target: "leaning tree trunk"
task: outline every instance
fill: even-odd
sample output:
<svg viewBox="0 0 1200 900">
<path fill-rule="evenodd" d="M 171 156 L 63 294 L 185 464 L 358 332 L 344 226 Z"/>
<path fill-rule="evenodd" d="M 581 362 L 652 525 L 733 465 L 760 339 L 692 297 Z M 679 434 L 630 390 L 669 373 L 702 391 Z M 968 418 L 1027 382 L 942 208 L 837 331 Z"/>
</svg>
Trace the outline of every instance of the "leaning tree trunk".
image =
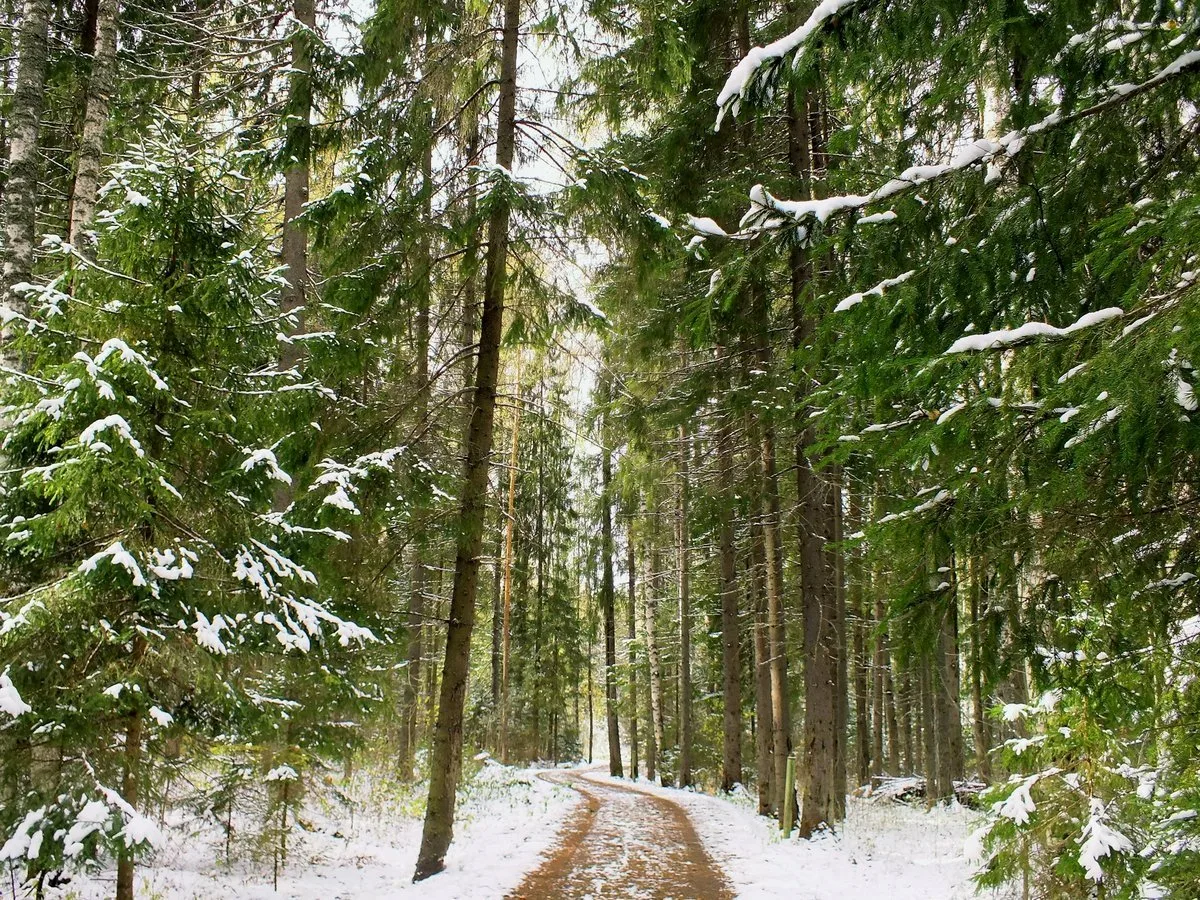
<svg viewBox="0 0 1200 900">
<path fill-rule="evenodd" d="M 19 330 L 24 330 L 20 320 L 28 316 L 29 306 L 24 291 L 14 291 L 15 286 L 29 282 L 32 277 L 37 211 L 39 175 L 39 135 L 49 51 L 48 34 L 51 5 L 50 0 L 26 0 L 17 36 L 17 66 L 16 83 L 9 110 L 9 147 L 7 181 L 5 187 L 5 255 L 0 293 L 0 365 L 20 370 L 20 359 L 9 345 Z"/>
<path fill-rule="evenodd" d="M 438 712 L 431 763 L 429 797 L 414 880 L 422 880 L 444 869 L 444 857 L 452 839 L 456 788 L 461 768 L 464 711 L 487 496 L 489 458 L 491 453 L 502 334 L 511 209 L 504 193 L 495 199 L 491 212 L 473 410 L 466 440 L 466 460 L 459 523 L 455 569 Z M 496 165 L 511 173 L 514 156 L 516 123 L 517 63 L 521 0 L 504 0 L 498 124 L 496 136 Z"/>
<path fill-rule="evenodd" d="M 683 788 L 692 785 L 691 767 L 693 738 L 692 712 L 691 641 L 690 578 L 690 531 L 689 512 L 690 490 L 689 457 L 689 439 L 686 427 L 680 426 L 678 434 L 680 445 L 680 457 L 678 478 L 677 545 L 679 572 L 678 584 L 680 652 L 679 675 L 679 723 L 680 745 L 678 785 Z"/>
<path fill-rule="evenodd" d="M 85 110 L 76 157 L 76 168 L 69 204 L 69 242 L 79 250 L 83 250 L 84 233 L 92 221 L 96 206 L 103 159 L 103 143 L 108 117 L 115 70 L 117 34 L 118 0 L 99 0 L 96 9 L 95 41 L 85 104 Z"/>
<path fill-rule="evenodd" d="M 722 420 L 718 430 L 719 484 L 719 555 L 722 629 L 723 719 L 722 790 L 728 792 L 742 781 L 741 737 L 740 648 L 738 597 L 733 521 L 734 504 L 732 428 L 728 412 L 721 412 Z"/>
<path fill-rule="evenodd" d="M 611 504 L 612 476 L 611 451 L 608 445 L 607 428 L 602 428 L 601 441 L 602 446 L 601 455 L 602 480 L 601 487 L 601 532 L 603 575 L 601 603 L 604 620 L 605 662 L 604 685 L 610 776 L 623 777 L 617 704 L 614 565 L 613 560 L 614 547 Z M 611 387 L 606 374 L 601 387 L 602 402 L 607 406 L 611 399 Z M 607 423 L 607 409 L 605 409 L 603 422 Z"/>
</svg>

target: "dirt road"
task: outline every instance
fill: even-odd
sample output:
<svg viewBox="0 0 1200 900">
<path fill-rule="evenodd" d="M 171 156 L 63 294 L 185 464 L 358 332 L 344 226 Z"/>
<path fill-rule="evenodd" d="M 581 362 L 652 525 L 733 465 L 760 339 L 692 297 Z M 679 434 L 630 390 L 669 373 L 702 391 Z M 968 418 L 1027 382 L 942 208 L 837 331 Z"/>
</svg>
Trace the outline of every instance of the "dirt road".
<svg viewBox="0 0 1200 900">
<path fill-rule="evenodd" d="M 566 826 L 559 848 L 508 897 L 512 900 L 732 900 L 733 895 L 722 873 L 705 851 L 684 811 L 676 804 L 633 788 L 597 782 L 578 771 L 544 772 L 541 778 L 570 787 L 582 794 L 587 803 Z"/>
</svg>

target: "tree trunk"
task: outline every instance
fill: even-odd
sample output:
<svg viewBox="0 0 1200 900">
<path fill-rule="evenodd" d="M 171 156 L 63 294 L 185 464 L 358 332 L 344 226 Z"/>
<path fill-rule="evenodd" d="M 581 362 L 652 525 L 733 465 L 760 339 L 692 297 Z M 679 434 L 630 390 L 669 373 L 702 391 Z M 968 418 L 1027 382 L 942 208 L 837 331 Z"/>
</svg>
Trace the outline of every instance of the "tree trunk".
<svg viewBox="0 0 1200 900">
<path fill-rule="evenodd" d="M 613 560 L 614 547 L 611 503 L 612 477 L 611 452 L 607 442 L 607 428 L 601 428 L 601 466 L 602 470 L 601 525 L 603 575 L 601 603 L 604 622 L 605 657 L 605 699 L 610 775 L 614 777 L 623 777 L 617 703 L 614 565 Z M 610 400 L 611 388 L 605 375 L 600 392 L 606 408 Z M 607 408 L 603 419 L 607 423 Z"/>
<path fill-rule="evenodd" d="M 823 826 L 833 827 L 839 819 L 844 800 L 838 801 L 840 686 L 845 687 L 839 676 L 839 590 L 834 562 L 823 545 L 835 536 L 836 521 L 829 489 L 814 472 L 807 449 L 812 440 L 807 397 L 814 378 L 803 367 L 803 353 L 810 341 L 814 323 L 805 306 L 814 280 L 808 253 L 799 246 L 792 249 L 790 266 L 793 352 L 796 356 L 797 413 L 797 438 L 795 450 L 800 527 L 799 532 L 803 602 L 806 716 L 804 733 L 805 757 L 800 835 L 807 838 Z M 792 95 L 788 119 L 788 159 L 792 174 L 805 197 L 812 197 L 813 147 L 814 132 L 809 118 L 817 111 L 806 93 Z"/>
<path fill-rule="evenodd" d="M 983 592 L 983 578 L 980 565 L 972 558 L 969 562 L 970 620 L 971 639 L 970 652 L 970 670 L 973 713 L 973 731 L 977 772 L 982 781 L 991 782 L 992 776 L 990 751 L 991 747 L 990 727 L 986 717 L 982 683 L 982 667 L 983 661 L 982 644 L 981 611 Z"/>
<path fill-rule="evenodd" d="M 637 685 L 636 624 L 636 563 L 633 531 L 634 519 L 631 515 L 627 527 L 627 578 L 628 598 L 627 621 L 629 639 L 628 650 L 629 694 L 629 730 L 631 751 L 630 758 L 631 777 L 636 781 L 639 776 L 638 689 Z"/>
<path fill-rule="evenodd" d="M 791 751 L 790 716 L 787 677 L 786 636 L 783 604 L 782 551 L 780 536 L 780 507 L 775 457 L 774 428 L 765 422 L 758 436 L 761 481 L 764 500 L 762 527 L 764 541 L 768 635 L 771 685 L 773 777 L 772 807 L 777 816 L 782 814 L 786 781 L 786 764 Z"/>
<path fill-rule="evenodd" d="M 826 570 L 834 579 L 829 595 L 833 600 L 834 623 L 836 638 L 836 656 L 834 692 L 835 705 L 833 795 L 837 821 L 844 820 L 846 812 L 848 758 L 847 743 L 849 728 L 848 649 L 846 606 L 845 558 L 842 550 L 844 506 L 842 492 L 842 469 L 840 465 L 834 467 L 834 475 L 829 493 L 832 527 L 831 538 L 836 549 L 825 549 L 833 561 Z"/>
<path fill-rule="evenodd" d="M 291 37 L 292 56 L 291 79 L 287 109 L 289 127 L 284 149 L 288 161 L 285 169 L 282 261 L 286 269 L 286 285 L 280 296 L 280 314 L 291 318 L 285 320 L 285 333 L 291 338 L 304 330 L 304 309 L 308 299 L 308 237 L 306 228 L 299 220 L 309 199 L 310 173 L 312 149 L 312 65 L 310 44 L 316 27 L 315 0 L 293 0 L 293 15 L 299 25 Z M 294 367 L 304 355 L 302 344 L 292 340 L 284 343 L 281 355 L 281 369 L 285 371 Z"/>
<path fill-rule="evenodd" d="M 415 749 L 419 739 L 419 708 L 424 625 L 428 535 L 426 526 L 427 510 L 423 501 L 426 492 L 421 490 L 412 516 L 414 551 L 411 575 L 411 589 L 407 624 L 408 640 L 403 701 L 403 717 L 398 755 L 401 778 L 406 781 L 412 777 Z M 415 365 L 413 376 L 417 388 L 413 403 L 414 431 L 413 453 L 418 458 L 424 458 L 431 391 L 429 366 L 430 308 L 432 293 L 433 262 L 431 241 L 433 184 L 432 173 L 432 142 L 427 142 L 422 155 L 422 186 L 421 190 L 423 227 L 418 252 L 419 277 L 415 300 L 413 353 Z"/>
<path fill-rule="evenodd" d="M 874 639 L 874 648 L 872 668 L 873 691 L 873 711 L 872 758 L 871 770 L 873 775 L 878 776 L 883 774 L 884 756 L 885 713 L 884 682 L 887 665 L 886 650 L 883 629 L 883 598 L 876 595 L 873 623 Z"/>
<path fill-rule="evenodd" d="M 17 36 L 17 76 L 8 116 L 9 134 L 9 154 L 4 198 L 6 207 L 4 264 L 0 301 L 0 365 L 21 369 L 20 357 L 10 348 L 10 343 L 24 326 L 20 320 L 28 316 L 29 306 L 25 293 L 12 290 L 14 286 L 31 281 L 37 225 L 38 186 L 40 182 L 39 134 L 49 53 L 48 34 L 51 5 L 50 0 L 25 0 Z M 9 311 L 18 318 L 10 320 Z"/>
<path fill-rule="evenodd" d="M 678 478 L 677 543 L 679 574 L 679 624 L 680 646 L 679 681 L 679 741 L 680 747 L 678 785 L 683 788 L 692 785 L 691 763 L 693 738 L 692 729 L 691 630 L 690 590 L 690 531 L 689 512 L 690 490 L 689 460 L 690 448 L 687 430 L 681 425 L 678 432 L 680 458 Z"/>
<path fill-rule="evenodd" d="M 740 676 L 741 672 L 738 597 L 733 521 L 734 503 L 732 430 L 728 413 L 722 413 L 722 420 L 718 430 L 719 484 L 719 541 L 722 639 L 723 701 L 723 720 L 722 791 L 729 792 L 742 781 Z"/>
<path fill-rule="evenodd" d="M 937 751 L 936 716 L 934 696 L 934 674 L 933 660 L 926 654 L 920 661 L 920 702 L 923 766 L 926 788 L 926 804 L 931 807 L 937 802 L 937 776 L 938 770 Z"/>
<path fill-rule="evenodd" d="M 414 880 L 421 880 L 443 870 L 445 855 L 452 839 L 456 787 L 461 768 L 464 711 L 487 495 L 489 459 L 492 447 L 507 269 L 510 204 L 501 196 L 493 205 L 490 220 L 478 364 L 476 370 L 474 406 L 466 442 L 466 459 L 455 568 L 439 706 L 431 765 L 429 797 Z M 520 0 L 504 0 L 496 164 L 511 173 L 515 146 L 518 41 L 521 9 Z"/>
<path fill-rule="evenodd" d="M 937 721 L 938 755 L 936 800 L 954 800 L 954 782 L 962 777 L 964 764 L 963 758 L 958 641 L 958 609 L 956 583 L 953 571 L 953 555 L 948 553 L 945 560 L 951 564 L 940 566 L 934 577 L 938 582 L 937 595 L 945 600 L 938 624 L 938 642 L 935 654 L 934 702 Z"/>
<path fill-rule="evenodd" d="M 772 703 L 772 687 L 767 595 L 765 585 L 766 558 L 762 522 L 760 487 L 756 485 L 752 490 L 751 523 L 751 590 L 755 615 L 754 630 L 755 712 L 757 724 L 755 739 L 759 815 L 772 816 L 775 804 L 774 789 L 774 717 Z"/>
<path fill-rule="evenodd" d="M 513 414 L 508 471 L 508 488 L 503 567 L 503 592 L 502 609 L 499 749 L 501 760 L 508 763 L 509 751 L 509 729 L 512 587 L 515 523 L 515 505 L 518 467 L 519 433 L 521 418 L 521 412 L 519 402 Z M 520 368 L 518 363 L 516 393 L 520 394 Z"/>
<path fill-rule="evenodd" d="M 118 0 L 98 0 L 96 8 L 95 37 L 83 119 L 76 159 L 76 167 L 69 204 L 69 242 L 83 253 L 84 230 L 90 225 L 94 215 L 103 160 L 103 141 L 109 114 L 110 100 L 115 72 L 117 34 Z"/>
<path fill-rule="evenodd" d="M 493 564 L 491 659 L 491 693 L 493 720 L 495 731 L 495 752 L 499 754 L 500 741 L 499 728 L 499 715 L 501 698 L 502 634 L 502 571 L 501 567 L 502 543 L 501 535 L 497 535 Z"/>
<path fill-rule="evenodd" d="M 139 802 L 143 723 L 140 713 L 135 713 L 130 717 L 125 734 L 124 765 L 122 791 L 122 797 L 130 807 L 136 809 Z M 135 864 L 132 850 L 125 848 L 118 853 L 116 884 L 116 900 L 134 900 L 134 882 Z"/>
<path fill-rule="evenodd" d="M 865 574 L 861 547 L 854 551 L 849 587 L 850 603 L 854 616 L 852 624 L 854 655 L 856 779 L 859 786 L 868 784 L 871 772 L 873 737 L 871 729 L 871 707 L 868 677 L 869 667 L 866 639 L 869 619 L 868 602 L 864 588 Z M 850 496 L 850 526 L 857 530 L 862 524 L 861 504 L 858 492 L 854 491 Z"/>
<path fill-rule="evenodd" d="M 136 810 L 140 802 L 141 768 L 143 748 L 143 721 L 140 711 L 135 711 L 128 719 L 124 736 L 123 767 L 121 796 L 130 809 Z M 134 900 L 134 881 L 135 865 L 132 848 L 124 848 L 118 853 L 115 900 Z M 144 657 L 148 646 L 146 639 L 140 635 L 135 638 L 130 658 L 131 668 L 136 669 Z"/>
<path fill-rule="evenodd" d="M 656 505 L 651 514 L 649 543 L 650 549 L 650 575 L 645 598 L 645 630 L 650 680 L 650 696 L 652 729 L 655 751 L 649 766 L 649 777 L 653 779 L 656 771 L 663 786 L 667 786 L 667 776 L 661 763 L 665 749 L 665 728 L 663 698 L 662 664 L 657 639 L 657 619 L 662 577 L 661 559 L 658 544 L 658 513 Z"/>
</svg>

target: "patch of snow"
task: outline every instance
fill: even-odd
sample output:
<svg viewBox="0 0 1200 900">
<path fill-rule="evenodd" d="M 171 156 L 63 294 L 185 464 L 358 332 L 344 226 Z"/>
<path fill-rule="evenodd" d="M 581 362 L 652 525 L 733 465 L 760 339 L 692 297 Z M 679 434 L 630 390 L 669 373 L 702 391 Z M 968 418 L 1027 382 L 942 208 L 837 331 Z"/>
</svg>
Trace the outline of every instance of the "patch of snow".
<svg viewBox="0 0 1200 900">
<path fill-rule="evenodd" d="M 956 341 L 944 354 L 948 355 L 985 350 L 1001 349 L 1038 338 L 1061 338 L 1104 322 L 1124 315 L 1124 311 L 1116 306 L 1086 314 L 1070 325 L 1060 328 L 1039 322 L 1030 322 L 1013 329 L 1002 329 L 982 334 L 965 336 Z"/>
</svg>

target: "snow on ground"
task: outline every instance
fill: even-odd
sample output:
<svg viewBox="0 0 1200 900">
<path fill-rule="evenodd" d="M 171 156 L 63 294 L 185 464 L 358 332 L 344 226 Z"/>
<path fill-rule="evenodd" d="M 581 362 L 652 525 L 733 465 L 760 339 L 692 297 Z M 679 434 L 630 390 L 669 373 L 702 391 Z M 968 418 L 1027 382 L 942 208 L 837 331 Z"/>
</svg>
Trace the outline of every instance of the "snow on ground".
<svg viewBox="0 0 1200 900">
<path fill-rule="evenodd" d="M 271 856 L 255 859 L 245 851 L 227 867 L 224 863 L 224 832 L 211 817 L 168 813 L 165 846 L 137 872 L 137 896 L 165 900 L 352 900 L 384 900 L 398 897 L 425 900 L 501 898 L 514 889 L 554 843 L 564 819 L 582 802 L 577 793 L 537 778 L 534 770 L 509 768 L 489 762 L 459 795 L 459 820 L 444 872 L 415 886 L 411 881 L 420 837 L 422 805 L 412 797 L 387 796 L 359 775 L 345 789 L 355 804 L 337 802 L 331 790 L 313 788 L 300 819 L 308 826 L 291 828 L 287 863 L 280 876 L 278 892 L 273 889 Z M 76 877 L 70 885 L 47 893 L 55 900 L 100 900 L 111 896 L 116 876 L 112 868 L 90 877 Z"/>
<path fill-rule="evenodd" d="M 781 838 L 777 826 L 756 814 L 756 801 L 744 792 L 731 800 L 702 793 L 660 787 L 643 779 L 637 783 L 638 788 L 674 801 L 687 812 L 703 844 L 742 900 L 777 898 L 800 900 L 962 900 L 977 897 L 1001 897 L 1005 895 L 978 894 L 971 880 L 972 868 L 964 849 L 978 814 L 959 806 L 931 811 L 891 802 L 876 803 L 856 798 L 849 799 L 846 824 L 841 834 L 808 841 Z M 629 784 L 628 780 L 588 774 L 589 779 Z"/>
</svg>

